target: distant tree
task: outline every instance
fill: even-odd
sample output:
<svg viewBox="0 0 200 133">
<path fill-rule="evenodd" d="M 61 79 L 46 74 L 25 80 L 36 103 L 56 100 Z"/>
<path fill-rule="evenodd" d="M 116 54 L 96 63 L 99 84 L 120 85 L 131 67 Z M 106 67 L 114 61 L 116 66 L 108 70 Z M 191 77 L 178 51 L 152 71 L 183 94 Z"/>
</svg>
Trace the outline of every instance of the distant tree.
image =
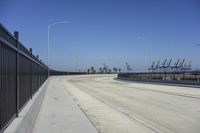
<svg viewBox="0 0 200 133">
<path fill-rule="evenodd" d="M 107 73 L 107 71 L 106 67 L 103 67 L 103 73 Z"/>
<path fill-rule="evenodd" d="M 121 68 L 118 68 L 119 74 L 121 72 Z"/>
<path fill-rule="evenodd" d="M 90 69 L 89 70 L 88 68 L 87 73 L 90 74 Z"/>
<path fill-rule="evenodd" d="M 110 73 L 108 74 L 112 73 L 112 70 L 111 69 L 108 69 L 107 73 Z"/>
<path fill-rule="evenodd" d="M 103 72 L 102 68 L 99 68 L 100 73 L 104 73 Z"/>
<path fill-rule="evenodd" d="M 119 72 L 118 71 L 118 70 L 115 66 L 113 69 L 114 74 L 115 73 Z"/>
<path fill-rule="evenodd" d="M 94 67 L 91 67 L 91 73 L 94 74 L 95 72 L 95 71 Z"/>
<path fill-rule="evenodd" d="M 117 71 L 116 70 L 115 66 L 113 69 L 113 72 Z"/>
</svg>

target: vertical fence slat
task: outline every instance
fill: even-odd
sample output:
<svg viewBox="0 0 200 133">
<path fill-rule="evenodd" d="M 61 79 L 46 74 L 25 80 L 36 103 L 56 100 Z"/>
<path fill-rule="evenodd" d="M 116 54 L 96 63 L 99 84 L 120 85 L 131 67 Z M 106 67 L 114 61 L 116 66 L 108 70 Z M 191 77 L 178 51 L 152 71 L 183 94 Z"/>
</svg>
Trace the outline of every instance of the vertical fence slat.
<svg viewBox="0 0 200 133">
<path fill-rule="evenodd" d="M 15 32 L 14 34 L 16 41 L 17 50 L 16 55 L 16 115 L 18 118 L 19 104 L 19 39 L 18 32 Z"/>
<path fill-rule="evenodd" d="M 2 88 L 2 45 L 0 41 L 0 129 L 2 129 L 2 114 L 3 110 L 2 112 L 2 107 L 3 103 L 2 105 L 3 98 L 2 100 L 3 95 Z M 2 35 L 2 33 L 0 30 L 0 35 Z"/>
</svg>

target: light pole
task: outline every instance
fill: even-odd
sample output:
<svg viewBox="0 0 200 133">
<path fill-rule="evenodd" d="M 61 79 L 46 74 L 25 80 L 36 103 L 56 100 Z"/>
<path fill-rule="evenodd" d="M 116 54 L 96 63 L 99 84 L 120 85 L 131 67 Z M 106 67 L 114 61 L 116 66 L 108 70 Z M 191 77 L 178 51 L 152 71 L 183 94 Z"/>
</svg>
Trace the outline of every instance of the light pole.
<svg viewBox="0 0 200 133">
<path fill-rule="evenodd" d="M 76 73 L 78 68 L 77 67 L 77 62 L 78 56 L 76 54 Z"/>
<path fill-rule="evenodd" d="M 50 28 L 55 25 L 60 24 L 66 24 L 70 22 L 64 21 L 58 21 L 60 22 L 55 22 L 48 25 L 48 78 L 50 75 L 50 56 L 49 58 L 50 54 Z"/>
<path fill-rule="evenodd" d="M 147 40 L 142 37 L 138 37 L 137 39 L 139 40 L 143 40 L 143 44 L 147 46 L 149 54 L 149 65 L 151 68 L 152 62 L 152 45 L 150 43 L 148 46 L 147 41 Z M 149 71 L 150 72 L 151 72 L 150 68 Z"/>
<path fill-rule="evenodd" d="M 197 43 L 196 46 L 199 47 L 200 47 L 200 43 Z"/>
<path fill-rule="evenodd" d="M 146 43 L 144 44 L 148 47 L 149 55 L 149 67 L 151 67 L 152 63 L 152 45 L 151 44 L 147 45 Z M 150 72 L 151 72 L 150 68 L 149 71 Z"/>
<path fill-rule="evenodd" d="M 149 54 L 149 67 L 151 67 L 152 63 L 152 45 L 150 43 L 149 46 L 146 42 L 145 44 L 148 48 Z M 150 68 L 149 71 L 150 72 L 151 72 Z"/>
<path fill-rule="evenodd" d="M 151 68 L 152 62 L 152 46 L 150 44 L 149 48 L 149 52 L 150 56 L 149 54 L 150 58 L 149 61 L 150 59 L 150 64 L 149 64 Z M 151 71 L 152 70 L 148 71 L 151 72 Z"/>
<path fill-rule="evenodd" d="M 79 55 L 75 55 L 76 63 L 76 72 L 78 72 L 78 59 Z"/>
</svg>

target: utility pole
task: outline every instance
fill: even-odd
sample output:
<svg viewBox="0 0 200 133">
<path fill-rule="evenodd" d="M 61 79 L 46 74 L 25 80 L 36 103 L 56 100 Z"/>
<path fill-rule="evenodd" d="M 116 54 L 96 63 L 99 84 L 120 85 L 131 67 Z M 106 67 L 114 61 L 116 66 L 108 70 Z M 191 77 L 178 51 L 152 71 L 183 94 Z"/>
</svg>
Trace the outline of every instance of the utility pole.
<svg viewBox="0 0 200 133">
<path fill-rule="evenodd" d="M 47 47 L 48 51 L 48 78 L 50 75 L 50 31 L 51 27 L 52 27 L 58 24 L 67 24 L 70 22 L 64 21 L 58 21 L 60 22 L 56 22 L 48 25 L 48 49 Z"/>
<path fill-rule="evenodd" d="M 76 72 L 78 72 L 78 59 L 79 55 L 75 55 L 76 65 Z"/>
<path fill-rule="evenodd" d="M 77 67 L 77 60 L 78 56 L 76 54 L 76 73 L 78 68 Z"/>
</svg>

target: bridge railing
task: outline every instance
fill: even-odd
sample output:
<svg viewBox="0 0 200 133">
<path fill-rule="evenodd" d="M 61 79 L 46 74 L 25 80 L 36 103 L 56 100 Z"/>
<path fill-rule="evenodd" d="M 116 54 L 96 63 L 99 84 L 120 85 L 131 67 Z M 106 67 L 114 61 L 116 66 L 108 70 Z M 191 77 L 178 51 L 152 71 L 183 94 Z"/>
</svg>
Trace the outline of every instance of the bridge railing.
<svg viewBox="0 0 200 133">
<path fill-rule="evenodd" d="M 17 31 L 13 36 L 3 25 L 0 24 L 0 133 L 1 133 L 18 114 L 29 100 L 31 99 L 34 94 L 44 82 L 48 77 L 48 67 L 41 62 L 37 57 L 32 54 L 32 50 L 28 50 L 19 40 L 19 36 Z"/>
<path fill-rule="evenodd" d="M 54 70 L 50 70 L 50 74 L 51 76 L 64 75 L 84 75 L 88 73 L 85 72 L 74 72 L 60 71 Z"/>
<path fill-rule="evenodd" d="M 200 85 L 200 71 L 186 71 L 182 72 L 146 72 L 142 73 L 138 72 L 134 73 L 120 73 L 118 74 L 118 78 L 131 80 L 138 81 L 144 81 L 155 82 L 172 83 L 196 85 Z"/>
</svg>

